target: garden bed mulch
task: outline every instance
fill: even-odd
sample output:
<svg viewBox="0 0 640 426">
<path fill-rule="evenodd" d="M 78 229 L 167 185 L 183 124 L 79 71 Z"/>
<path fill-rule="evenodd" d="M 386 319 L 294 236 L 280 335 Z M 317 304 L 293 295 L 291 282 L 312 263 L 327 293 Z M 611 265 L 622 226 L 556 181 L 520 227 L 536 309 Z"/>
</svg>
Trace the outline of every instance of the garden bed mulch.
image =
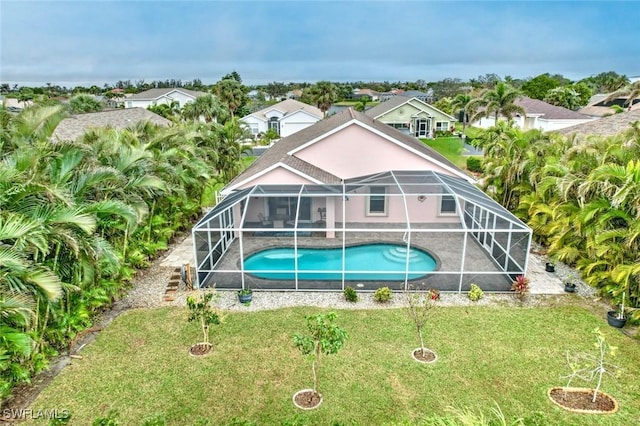
<svg viewBox="0 0 640 426">
<path fill-rule="evenodd" d="M 597 397 L 595 402 L 593 402 L 594 389 L 582 388 L 570 388 L 554 387 L 549 390 L 548 395 L 552 402 L 557 405 L 566 410 L 578 413 L 595 414 L 608 414 L 615 413 L 618 409 L 618 403 L 614 398 L 604 392 L 598 391 Z"/>
</svg>

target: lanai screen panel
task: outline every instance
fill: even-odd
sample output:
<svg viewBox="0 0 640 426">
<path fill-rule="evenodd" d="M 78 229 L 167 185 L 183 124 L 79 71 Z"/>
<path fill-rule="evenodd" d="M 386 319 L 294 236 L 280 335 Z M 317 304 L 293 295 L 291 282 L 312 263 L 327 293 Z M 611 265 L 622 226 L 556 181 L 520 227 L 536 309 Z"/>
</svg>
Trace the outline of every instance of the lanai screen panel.
<svg viewBox="0 0 640 426">
<path fill-rule="evenodd" d="M 241 288 L 295 290 L 341 290 L 347 285 L 364 290 L 387 286 L 399 290 L 405 288 L 436 288 L 447 291 L 467 290 L 472 282 L 489 291 L 509 291 L 511 277 L 524 273 L 531 232 L 524 224 L 472 185 L 462 180 L 429 171 L 382 173 L 348 180 L 342 185 L 260 185 L 228 196 L 194 228 L 194 240 L 200 285 L 216 285 L 220 288 Z M 368 257 L 362 264 L 354 260 L 361 251 Z M 421 263 L 426 258 L 431 258 L 435 266 Z"/>
</svg>

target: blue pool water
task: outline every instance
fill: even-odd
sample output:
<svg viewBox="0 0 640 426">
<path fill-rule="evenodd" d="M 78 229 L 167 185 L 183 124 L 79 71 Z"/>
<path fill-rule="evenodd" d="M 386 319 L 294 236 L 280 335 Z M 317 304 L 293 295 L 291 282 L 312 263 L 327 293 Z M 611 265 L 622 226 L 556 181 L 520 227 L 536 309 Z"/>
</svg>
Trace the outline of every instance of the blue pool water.
<svg viewBox="0 0 640 426">
<path fill-rule="evenodd" d="M 350 247 L 345 248 L 345 280 L 405 280 L 407 246 L 392 244 L 369 244 Z M 342 248 L 338 248 L 299 248 L 297 252 L 298 268 L 298 280 L 342 280 Z M 244 266 L 246 271 L 259 278 L 291 280 L 295 279 L 295 254 L 293 248 L 274 248 L 258 252 L 245 259 Z M 422 249 L 411 248 L 409 254 L 409 279 L 416 279 L 424 276 L 436 268 L 436 262 L 434 258 Z"/>
</svg>

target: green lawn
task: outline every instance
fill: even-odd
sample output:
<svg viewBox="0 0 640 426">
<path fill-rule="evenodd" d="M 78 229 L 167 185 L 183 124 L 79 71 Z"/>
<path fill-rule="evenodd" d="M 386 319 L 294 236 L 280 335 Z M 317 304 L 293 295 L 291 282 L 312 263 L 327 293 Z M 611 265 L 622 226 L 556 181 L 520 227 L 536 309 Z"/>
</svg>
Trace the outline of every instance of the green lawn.
<svg viewBox="0 0 640 426">
<path fill-rule="evenodd" d="M 583 307 L 570 305 L 530 308 L 490 307 L 445 307 L 433 310 L 424 341 L 438 354 L 438 362 L 427 366 L 411 360 L 410 351 L 420 345 L 405 311 L 397 309 L 338 311 L 338 321 L 351 335 L 341 352 L 322 360 L 319 380 L 324 402 L 318 410 L 298 411 L 290 401 L 294 392 L 312 385 L 311 366 L 292 345 L 293 334 L 304 330 L 304 316 L 320 311 L 315 308 L 297 308 L 227 315 L 223 326 L 213 331 L 214 353 L 202 359 L 188 356 L 188 347 L 201 339 L 198 326 L 186 322 L 187 310 L 172 308 L 130 311 L 122 314 L 82 351 L 83 359 L 73 361 L 36 400 L 31 409 L 70 409 L 73 424 L 85 425 L 111 410 L 117 410 L 121 424 L 140 425 L 143 420 L 160 416 L 171 425 L 198 424 L 228 424 L 234 419 L 245 419 L 261 425 L 283 424 L 372 424 L 420 423 L 437 415 L 448 415 L 448 406 L 487 413 L 497 403 L 508 418 L 525 417 L 531 425 L 632 425 L 640 416 L 640 348 L 638 342 L 628 338 Z M 599 326 L 619 352 L 615 362 L 625 369 L 618 381 L 607 378 L 602 389 L 617 398 L 621 408 L 617 414 L 605 416 L 571 414 L 554 406 L 545 395 L 549 387 L 565 384 L 560 376 L 567 373 L 565 351 L 592 351 L 595 339 L 590 331 Z"/>
<path fill-rule="evenodd" d="M 439 153 L 462 169 L 466 169 L 466 158 L 462 154 L 462 140 L 458 137 L 440 137 L 435 139 L 421 139 L 424 143 L 434 149 Z"/>
</svg>

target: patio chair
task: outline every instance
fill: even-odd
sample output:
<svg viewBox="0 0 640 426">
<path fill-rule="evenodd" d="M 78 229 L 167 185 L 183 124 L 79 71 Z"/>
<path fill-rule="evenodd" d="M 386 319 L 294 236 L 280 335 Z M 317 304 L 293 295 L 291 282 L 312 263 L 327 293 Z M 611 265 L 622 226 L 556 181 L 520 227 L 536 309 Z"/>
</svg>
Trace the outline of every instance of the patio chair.
<svg viewBox="0 0 640 426">
<path fill-rule="evenodd" d="M 273 226 L 273 222 L 267 219 L 262 212 L 259 212 L 258 214 L 258 218 L 260 221 L 262 226 L 265 227 L 271 227 Z"/>
</svg>

